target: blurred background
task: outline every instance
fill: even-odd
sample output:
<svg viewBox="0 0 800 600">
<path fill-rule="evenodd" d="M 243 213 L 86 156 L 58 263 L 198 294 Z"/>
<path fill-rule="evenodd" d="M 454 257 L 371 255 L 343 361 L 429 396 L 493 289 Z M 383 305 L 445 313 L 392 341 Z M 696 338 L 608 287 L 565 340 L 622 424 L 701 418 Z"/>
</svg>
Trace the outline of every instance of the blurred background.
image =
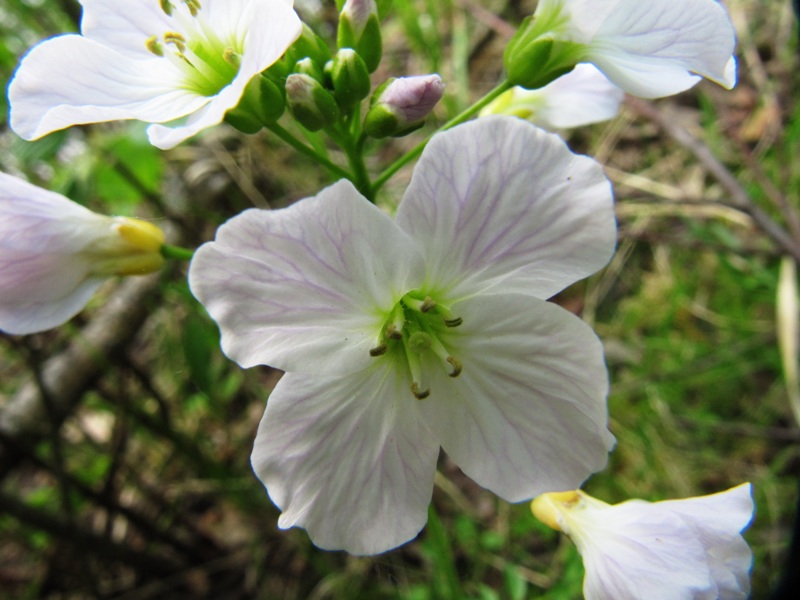
<svg viewBox="0 0 800 600">
<path fill-rule="evenodd" d="M 109 283 L 82 314 L 57 330 L 25 337 L 0 335 L 0 598 L 134 598 L 395 599 L 568 600 L 581 597 L 583 570 L 573 543 L 535 521 L 526 503 L 511 506 L 473 483 L 442 455 L 429 524 L 415 541 L 382 556 L 361 558 L 314 549 L 303 530 L 278 531 L 278 512 L 249 468 L 249 453 L 265 402 L 280 373 L 264 366 L 244 371 L 220 354 L 217 328 L 187 290 L 184 264 L 173 264 L 160 275 Z M 612 504 L 634 497 L 655 501 L 718 492 L 745 481 L 753 482 L 757 513 L 746 538 L 754 551 L 753 598 L 766 598 L 779 581 L 788 546 L 800 476 L 800 432 L 790 402 L 800 397 L 791 369 L 797 358 L 780 356 L 778 337 L 797 333 L 775 314 L 782 257 L 800 247 L 800 227 L 796 218 L 800 182 L 800 106 L 796 25 L 790 1 L 728 0 L 739 38 L 740 83 L 730 92 L 705 81 L 685 94 L 652 103 L 629 99 L 615 120 L 564 134 L 573 149 L 602 161 L 616 188 L 620 246 L 609 267 L 554 299 L 592 324 L 605 343 L 611 376 L 610 427 L 619 440 L 608 469 L 588 480 L 586 491 Z M 222 125 L 167 153 L 149 146 L 141 123 L 120 123 L 74 128 L 28 144 L 6 127 L 7 101 L 0 99 L 0 169 L 67 196 L 99 212 L 148 218 L 167 230 L 172 242 L 192 248 L 212 238 L 217 225 L 248 207 L 282 207 L 330 184 L 321 170 L 267 133 L 247 137 Z M 374 79 L 438 71 L 448 86 L 431 124 L 442 123 L 500 81 L 504 43 L 536 2 L 516 0 L 395 0 L 384 30 L 385 59 Z M 0 78 L 6 86 L 21 55 L 43 38 L 79 29 L 80 5 L 74 0 L 4 0 L 0 7 Z M 296 2 L 304 18 L 324 37 L 334 40 L 337 14 L 333 0 Z M 380 147 L 370 160 L 375 172 L 421 139 L 425 131 Z M 398 202 L 411 171 L 407 169 L 390 181 L 379 200 L 389 205 Z M 790 235 L 782 246 L 767 229 L 770 221 Z M 796 296 L 796 284 L 788 277 L 781 288 Z"/>
</svg>

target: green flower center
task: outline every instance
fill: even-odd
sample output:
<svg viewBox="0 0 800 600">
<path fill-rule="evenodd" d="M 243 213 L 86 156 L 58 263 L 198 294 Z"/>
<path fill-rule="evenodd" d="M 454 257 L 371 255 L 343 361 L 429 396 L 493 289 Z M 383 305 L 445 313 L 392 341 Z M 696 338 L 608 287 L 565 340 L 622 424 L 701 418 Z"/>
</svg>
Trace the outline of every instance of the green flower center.
<svg viewBox="0 0 800 600">
<path fill-rule="evenodd" d="M 146 40 L 145 45 L 150 52 L 169 61 L 181 71 L 183 76 L 182 87 L 201 96 L 213 97 L 233 81 L 239 70 L 243 45 L 239 40 L 232 40 L 223 41 L 202 16 L 200 0 L 182 0 L 183 7 L 176 7 L 167 0 L 161 0 L 161 6 L 165 13 L 174 19 L 183 33 L 169 30 L 160 36 L 154 35 Z"/>
<path fill-rule="evenodd" d="M 448 308 L 438 303 L 430 297 L 417 291 L 412 291 L 402 297 L 391 311 L 382 328 L 377 345 L 370 350 L 370 355 L 376 357 L 391 354 L 395 359 L 406 363 L 412 379 L 410 389 L 417 399 L 422 400 L 430 395 L 430 390 L 423 379 L 422 361 L 432 359 L 440 363 L 451 377 L 456 377 L 462 372 L 462 364 L 448 349 L 442 339 L 446 337 L 447 330 L 462 325 L 462 319 L 453 316 Z"/>
</svg>

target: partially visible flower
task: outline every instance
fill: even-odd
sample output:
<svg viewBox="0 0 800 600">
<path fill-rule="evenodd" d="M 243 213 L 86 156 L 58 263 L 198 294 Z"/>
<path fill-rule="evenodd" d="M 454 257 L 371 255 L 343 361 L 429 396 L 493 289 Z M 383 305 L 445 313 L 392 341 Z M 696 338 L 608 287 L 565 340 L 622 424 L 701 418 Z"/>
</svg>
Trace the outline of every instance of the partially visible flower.
<svg viewBox="0 0 800 600">
<path fill-rule="evenodd" d="M 221 226 L 214 241 L 201 246 L 190 263 L 190 288 L 220 326 L 224 353 L 245 368 L 264 363 L 287 371 L 270 396 L 252 454 L 253 467 L 281 511 L 279 527 L 304 526 L 317 546 L 360 554 L 380 553 L 413 538 L 425 523 L 440 444 L 468 476 L 509 501 L 518 502 L 545 491 L 570 488 L 604 466 L 613 438 L 607 428 L 607 377 L 601 344 L 590 328 L 577 317 L 544 299 L 602 267 L 613 253 L 616 237 L 611 189 L 599 165 L 589 158 L 573 155 L 559 138 L 512 117 L 485 117 L 434 136 L 421 156 L 394 220 L 361 196 L 347 180 L 280 211 L 249 210 Z"/>
<path fill-rule="evenodd" d="M 382 54 L 382 45 L 381 32 L 378 15 L 378 8 L 374 0 L 346 0 L 339 18 L 337 41 L 339 47 L 344 48 L 348 47 L 354 49 L 361 56 L 370 72 L 375 72 L 380 62 Z"/>
<path fill-rule="evenodd" d="M 0 173 L 0 330 L 13 334 L 27 334 L 47 330 L 65 322 L 78 313 L 105 279 L 115 275 L 138 275 L 157 271 L 164 263 L 160 250 L 165 240 L 162 231 L 153 224 L 137 219 L 99 215 L 63 197 L 6 174 Z"/>
<path fill-rule="evenodd" d="M 630 94 L 648 98 L 668 96 L 688 89 L 704 77 L 731 89 L 736 83 L 735 31 L 724 7 L 715 0 L 540 0 L 533 16 L 525 21 L 506 49 L 504 59 L 510 83 L 528 88 L 541 87 L 582 62 L 592 62 L 614 83 Z"/>
<path fill-rule="evenodd" d="M 154 124 L 147 129 L 151 143 L 162 149 L 171 148 L 202 130 L 220 123 L 228 110 L 236 108 L 250 79 L 276 62 L 299 35 L 302 27 L 290 0 L 83 0 L 82 35 L 65 35 L 49 39 L 34 47 L 23 59 L 9 87 L 11 129 L 28 141 L 72 125 L 131 118 Z"/>
<path fill-rule="evenodd" d="M 393 135 L 401 135 L 421 126 L 424 120 L 443 96 L 445 85 L 438 74 L 391 78 L 377 89 L 374 94 L 370 109 L 365 118 L 364 126 L 366 133 L 377 138 Z"/>
<path fill-rule="evenodd" d="M 502 114 L 520 117 L 550 131 L 578 127 L 608 120 L 616 116 L 625 93 L 612 83 L 593 65 L 587 63 L 577 64 L 573 70 L 550 83 L 542 88 L 530 90 L 517 86 L 501 95 L 481 111 L 481 117 L 493 114 Z"/>
<path fill-rule="evenodd" d="M 651 503 L 640 500 L 632 500 L 611 506 L 580 491 L 543 494 L 532 502 L 532 509 L 537 518 L 549 526 L 570 535 L 582 556 L 586 573 L 583 590 L 587 600 L 746 600 L 750 591 L 749 573 L 752 563 L 752 552 L 741 534 L 750 524 L 754 511 L 751 484 L 745 483 L 724 492 L 706 496 Z"/>
</svg>

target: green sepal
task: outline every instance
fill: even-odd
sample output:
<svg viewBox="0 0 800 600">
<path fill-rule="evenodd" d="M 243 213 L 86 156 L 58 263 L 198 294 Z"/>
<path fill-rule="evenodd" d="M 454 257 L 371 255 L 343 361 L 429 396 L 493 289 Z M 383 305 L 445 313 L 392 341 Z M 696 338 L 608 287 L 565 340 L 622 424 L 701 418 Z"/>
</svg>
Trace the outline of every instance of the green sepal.
<svg viewBox="0 0 800 600">
<path fill-rule="evenodd" d="M 326 77 L 321 66 L 308 56 L 297 62 L 294 67 L 293 72 L 308 75 L 324 85 L 326 80 Z"/>
<path fill-rule="evenodd" d="M 241 132 L 249 134 L 257 133 L 263 126 L 276 122 L 282 115 L 285 109 L 285 99 L 280 89 L 277 85 L 265 76 L 256 76 L 248 84 L 237 107 L 228 111 L 225 116 L 225 121 Z"/>
<path fill-rule="evenodd" d="M 341 115 L 337 102 L 331 94 L 323 88 L 321 84 L 310 76 L 302 74 L 292 74 L 287 79 L 286 89 L 288 105 L 293 116 L 301 125 L 310 131 L 317 131 L 331 125 L 340 119 Z"/>
<path fill-rule="evenodd" d="M 337 33 L 337 45 L 341 48 L 353 48 L 363 59 L 370 73 L 374 72 L 379 65 L 382 57 L 382 37 L 379 19 L 377 13 L 370 14 L 366 21 L 360 26 L 352 21 L 349 14 L 345 12 L 340 15 Z"/>
<path fill-rule="evenodd" d="M 382 104 L 376 103 L 370 108 L 364 120 L 363 127 L 364 133 L 374 138 L 383 138 L 395 135 L 400 131 L 401 125 L 400 121 L 395 113 Z"/>
<path fill-rule="evenodd" d="M 299 61 L 307 57 L 311 58 L 315 62 L 319 65 L 323 65 L 332 57 L 331 52 L 325 41 L 317 35 L 305 24 L 303 24 L 301 35 L 289 49 L 286 54 L 286 59 L 290 65 L 294 65 Z"/>
<path fill-rule="evenodd" d="M 370 75 L 362 58 L 352 48 L 341 48 L 334 57 L 331 69 L 331 78 L 334 91 L 334 95 L 342 110 L 349 111 L 359 102 L 368 96 L 371 88 Z"/>
</svg>

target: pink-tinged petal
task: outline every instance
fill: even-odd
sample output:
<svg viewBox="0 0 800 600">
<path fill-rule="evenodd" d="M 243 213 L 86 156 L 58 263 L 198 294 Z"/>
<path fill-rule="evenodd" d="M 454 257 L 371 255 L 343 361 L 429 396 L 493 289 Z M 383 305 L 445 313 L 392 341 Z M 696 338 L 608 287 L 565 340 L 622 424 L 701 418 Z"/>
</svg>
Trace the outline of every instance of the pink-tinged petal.
<svg viewBox="0 0 800 600">
<path fill-rule="evenodd" d="M 427 281 L 443 297 L 456 299 L 477 294 L 495 285 L 504 292 L 519 292 L 546 298 L 603 267 L 612 256 L 617 238 L 611 188 L 599 165 L 589 158 L 572 154 L 561 139 L 515 118 L 498 116 L 479 119 L 436 135 L 424 150 L 397 214 L 397 224 L 422 245 L 427 267 Z"/>
<path fill-rule="evenodd" d="M 583 590 L 586 600 L 637 600 L 645 598 L 649 600 L 714 600 L 716 589 L 710 574 L 705 551 L 684 522 L 675 515 L 647 503 L 625 503 L 595 511 L 586 508 L 587 515 L 577 514 L 567 520 L 570 527 L 569 533 L 581 553 L 586 573 Z"/>
<path fill-rule="evenodd" d="M 66 35 L 45 41 L 32 49 L 22 61 L 9 86 L 10 120 L 12 129 L 23 138 L 30 140 L 72 125 L 101 122 L 120 119 L 137 119 L 148 122 L 169 121 L 193 112 L 207 103 L 208 99 L 178 88 L 176 79 L 179 72 L 170 62 L 156 57 L 141 59 L 129 57 L 96 42 L 76 35 Z"/>
<path fill-rule="evenodd" d="M 453 314 L 463 319 L 463 324 L 440 339 L 446 348 L 462 365 L 461 375 L 449 377 L 449 369 L 426 360 L 425 385 L 431 394 L 419 403 L 425 419 L 445 450 L 464 472 L 478 483 L 511 502 L 521 501 L 545 492 L 577 488 L 590 474 L 603 468 L 614 440 L 607 428 L 606 398 L 608 383 L 601 344 L 594 332 L 574 315 L 555 305 L 530 296 L 517 294 L 497 294 L 467 300 L 453 307 Z"/>
<path fill-rule="evenodd" d="M 244 39 L 242 63 L 234 80 L 224 88 L 205 106 L 190 116 L 184 124 L 170 127 L 156 124 L 148 127 L 148 136 L 152 144 L 162 149 L 168 149 L 173 147 L 204 129 L 220 123 L 224 118 L 226 112 L 239 104 L 245 88 L 252 78 L 276 62 L 301 33 L 302 25 L 297 15 L 284 0 L 258 0 L 252 1 L 238 0 L 234 4 L 242 6 L 238 9 L 231 4 L 209 3 L 203 7 L 209 11 L 207 19 L 222 31 L 231 31 L 230 36 Z"/>
<path fill-rule="evenodd" d="M 362 197 L 348 181 L 340 181 L 312 198 L 304 199 L 285 209 L 273 211 L 249 210 L 219 228 L 215 241 L 203 245 L 195 255 L 188 274 L 192 291 L 220 326 L 224 353 L 244 367 L 266 364 L 289 371 L 332 374 L 356 372 L 366 367 L 372 359 L 368 351 L 376 345 L 383 322 L 402 295 L 420 284 L 425 267 L 413 241 L 400 231 L 388 216 Z"/>
<path fill-rule="evenodd" d="M 595 64 L 617 85 L 632 94 L 648 98 L 672 95 L 693 86 L 701 75 L 730 89 L 736 84 L 735 69 L 731 61 L 735 46 L 735 30 L 723 6 L 715 0 L 663 0 L 644 2 L 637 0 L 609 0 L 599 3 L 613 7 L 603 18 L 597 16 L 598 3 L 578 0 L 571 14 L 582 23 L 579 27 L 593 32 L 587 59 Z"/>
<path fill-rule="evenodd" d="M 256 438 L 252 458 L 254 470 L 265 486 L 272 500 L 283 512 L 278 523 L 281 528 L 304 527 L 317 547 L 330 550 L 341 549 L 357 555 L 374 554 L 391 549 L 413 538 L 425 524 L 439 446 L 422 421 L 401 369 L 384 356 L 365 371 L 341 377 L 321 377 L 290 373 L 285 375 L 271 395 Z"/>
</svg>

